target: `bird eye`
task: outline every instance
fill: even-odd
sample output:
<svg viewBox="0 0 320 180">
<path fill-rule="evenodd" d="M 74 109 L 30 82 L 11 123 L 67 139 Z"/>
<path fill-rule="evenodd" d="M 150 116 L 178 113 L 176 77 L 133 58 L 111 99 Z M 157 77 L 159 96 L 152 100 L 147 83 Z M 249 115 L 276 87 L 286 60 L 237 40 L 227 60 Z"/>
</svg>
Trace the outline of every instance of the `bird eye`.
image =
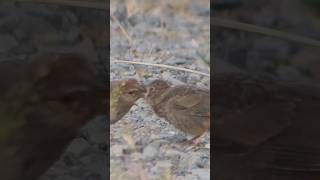
<svg viewBox="0 0 320 180">
<path fill-rule="evenodd" d="M 135 94 L 135 91 L 130 91 L 127 93 L 131 95 Z"/>
</svg>

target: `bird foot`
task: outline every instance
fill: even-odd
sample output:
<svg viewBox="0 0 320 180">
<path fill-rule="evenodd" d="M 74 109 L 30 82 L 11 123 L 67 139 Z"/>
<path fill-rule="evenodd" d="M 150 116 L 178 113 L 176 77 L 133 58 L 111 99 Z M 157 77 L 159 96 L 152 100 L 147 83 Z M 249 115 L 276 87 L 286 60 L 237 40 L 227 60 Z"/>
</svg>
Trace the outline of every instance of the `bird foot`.
<svg viewBox="0 0 320 180">
<path fill-rule="evenodd" d="M 183 148 L 188 151 L 191 150 L 197 150 L 202 148 L 206 145 L 197 141 L 195 141 L 192 139 L 190 140 L 185 140 L 178 143 L 176 147 L 181 148 Z"/>
<path fill-rule="evenodd" d="M 183 147 L 188 146 L 194 146 L 195 144 L 196 143 L 192 140 L 184 140 L 178 143 L 180 146 L 185 146 Z"/>
</svg>

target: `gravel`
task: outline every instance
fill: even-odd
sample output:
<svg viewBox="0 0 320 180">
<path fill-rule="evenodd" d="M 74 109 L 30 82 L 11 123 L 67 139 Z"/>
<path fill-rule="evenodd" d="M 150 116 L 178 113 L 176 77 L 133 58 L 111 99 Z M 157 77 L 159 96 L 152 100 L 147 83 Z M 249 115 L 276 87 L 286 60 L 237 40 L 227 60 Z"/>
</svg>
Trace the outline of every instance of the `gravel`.
<svg viewBox="0 0 320 180">
<path fill-rule="evenodd" d="M 145 11 L 129 14 L 127 19 L 121 21 L 122 25 L 132 40 L 128 42 L 123 32 L 119 31 L 119 25 L 113 21 L 110 22 L 111 41 L 110 39 L 111 53 L 111 60 L 124 59 L 131 61 L 142 61 L 142 62 L 163 64 L 191 69 L 210 74 L 210 68 L 203 61 L 202 57 L 206 57 L 210 59 L 209 51 L 210 47 L 209 41 L 210 33 L 209 1 L 205 0 L 191 2 L 186 6 L 184 10 L 181 4 L 168 1 L 164 1 L 164 5 Z M 146 102 L 141 98 L 125 117 L 110 127 L 110 138 L 111 152 L 110 156 L 111 170 L 111 179 L 151 179 L 188 179 L 193 180 L 210 178 L 210 147 L 208 146 L 201 148 L 189 148 L 178 146 L 177 143 L 192 137 L 179 131 L 163 119 L 156 116 Z M 164 79 L 170 81 L 173 85 L 186 84 L 209 88 L 210 86 L 210 78 L 205 76 L 187 72 L 150 66 L 114 63 L 111 61 L 110 74 L 110 79 L 135 78 L 145 83 L 158 78 Z M 119 5 L 115 1 L 111 1 L 111 13 L 115 12 L 118 17 L 123 17 L 119 13 L 118 7 L 123 7 L 123 4 Z M 209 144 L 210 138 L 208 132 L 205 137 L 200 141 L 205 144 Z M 142 4 L 146 2 L 141 0 L 141 9 L 145 9 Z"/>
</svg>

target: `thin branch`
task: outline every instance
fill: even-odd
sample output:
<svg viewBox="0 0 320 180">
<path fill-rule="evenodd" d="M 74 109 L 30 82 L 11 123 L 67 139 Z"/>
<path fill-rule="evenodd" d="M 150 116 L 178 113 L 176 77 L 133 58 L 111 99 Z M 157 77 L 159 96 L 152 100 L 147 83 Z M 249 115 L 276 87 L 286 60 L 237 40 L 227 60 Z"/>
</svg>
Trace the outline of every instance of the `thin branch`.
<svg viewBox="0 0 320 180">
<path fill-rule="evenodd" d="M 53 4 L 69 6 L 77 7 L 88 8 L 103 10 L 107 10 L 108 6 L 109 6 L 107 2 L 94 2 L 82 0 L 15 0 L 15 2 L 31 2 L 38 3 Z"/>
<path fill-rule="evenodd" d="M 270 28 L 263 27 L 245 23 L 224 19 L 219 18 L 211 17 L 211 23 L 213 26 L 217 26 L 221 27 L 234 29 L 246 31 L 251 32 L 258 33 L 283 39 L 312 46 L 319 47 L 320 47 L 320 41 L 315 40 L 310 38 L 289 33 L 280 31 Z"/>
<path fill-rule="evenodd" d="M 202 72 L 189 69 L 178 67 L 168 65 L 160 64 L 151 63 L 143 62 L 132 61 L 122 60 L 113 60 L 110 62 L 119 63 L 133 64 L 144 65 L 158 67 L 169 69 L 178 70 L 182 71 L 189 72 L 205 76 L 210 77 L 210 74 L 204 73 Z"/>
</svg>

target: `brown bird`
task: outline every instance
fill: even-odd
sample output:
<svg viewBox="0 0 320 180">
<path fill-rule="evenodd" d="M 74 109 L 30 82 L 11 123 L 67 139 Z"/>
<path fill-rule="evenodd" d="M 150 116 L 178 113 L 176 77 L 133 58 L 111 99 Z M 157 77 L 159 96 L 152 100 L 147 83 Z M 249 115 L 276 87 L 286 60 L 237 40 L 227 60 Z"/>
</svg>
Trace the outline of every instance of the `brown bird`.
<svg viewBox="0 0 320 180">
<path fill-rule="evenodd" d="M 176 128 L 186 133 L 190 134 L 194 136 L 189 142 L 191 141 L 195 142 L 200 137 L 210 128 L 210 93 L 208 90 L 202 89 L 192 86 L 185 85 L 171 86 L 165 81 L 161 80 L 156 80 L 147 85 L 147 92 L 145 96 L 147 101 L 152 107 L 155 113 L 160 117 L 165 119 Z"/>
<path fill-rule="evenodd" d="M 37 57 L 29 63 L 23 62 L 4 62 L 0 63 L 0 80 L 1 84 L 0 91 L 0 175 L 1 179 L 10 180 L 35 180 L 41 175 L 57 160 L 71 140 L 76 137 L 80 128 L 96 115 L 105 113 L 106 101 L 105 97 L 106 89 L 106 82 L 99 81 L 99 75 L 92 64 L 78 54 L 44 54 Z"/>
<path fill-rule="evenodd" d="M 111 83 L 110 100 L 110 124 L 116 123 L 119 120 L 129 111 L 134 104 L 139 98 L 143 97 L 145 90 L 144 86 L 134 79 L 123 79 L 125 80 L 112 81 Z"/>
<path fill-rule="evenodd" d="M 213 77 L 213 87 L 212 92 L 215 97 L 214 102 L 214 111 L 215 115 L 214 120 L 214 165 L 213 178 L 217 180 L 311 180 L 320 179 L 320 120 L 320 88 L 306 84 L 280 81 L 273 78 L 262 76 L 253 76 L 237 73 L 232 74 L 216 74 Z"/>
</svg>

